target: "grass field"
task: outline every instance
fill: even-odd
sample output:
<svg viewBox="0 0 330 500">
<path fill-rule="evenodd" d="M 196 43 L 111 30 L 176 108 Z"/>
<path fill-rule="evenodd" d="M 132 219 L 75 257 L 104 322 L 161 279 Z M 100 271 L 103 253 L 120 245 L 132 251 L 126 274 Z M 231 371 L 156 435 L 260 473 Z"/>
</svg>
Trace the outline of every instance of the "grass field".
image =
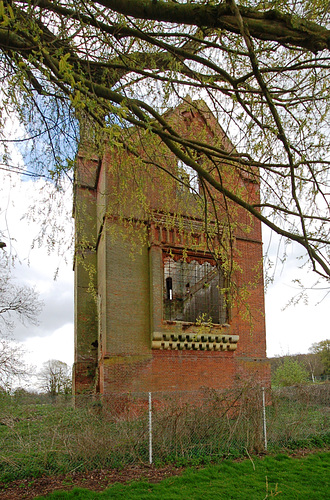
<svg viewBox="0 0 330 500">
<path fill-rule="evenodd" d="M 329 498 L 330 486 L 330 452 L 322 452 L 320 453 L 313 453 L 301 458 L 294 458 L 284 454 L 279 454 L 273 457 L 269 457 L 247 460 L 240 462 L 224 461 L 219 465 L 209 466 L 203 469 L 187 469 L 182 476 L 169 478 L 157 484 L 152 484 L 142 481 L 129 483 L 125 485 L 116 484 L 101 493 L 92 492 L 86 489 L 76 488 L 69 492 L 57 492 L 45 497 L 38 497 L 39 500 L 44 499 L 101 499 L 150 500 L 154 499 L 179 500 L 222 500 L 228 499 L 251 500 L 263 500 L 276 497 L 280 499 L 321 500 Z"/>
<path fill-rule="evenodd" d="M 99 469 L 122 468 L 135 464 L 148 463 L 149 455 L 148 412 L 147 399 L 124 395 L 121 399 L 117 396 L 108 401 L 96 401 L 92 398 L 67 398 L 49 401 L 41 396 L 25 399 L 0 394 L 0 484 L 22 479 L 66 474 L 72 471 L 89 471 Z M 238 458 L 262 451 L 264 447 L 261 400 L 256 391 L 251 389 L 241 394 L 240 404 L 232 407 L 231 402 L 236 394 L 223 394 L 203 393 L 203 404 L 192 405 L 173 396 L 155 399 L 153 410 L 153 459 L 155 465 L 174 464 L 178 466 L 196 466 L 219 462 L 224 458 Z M 268 451 L 274 453 L 286 449 L 319 449 L 330 446 L 330 383 L 319 387 L 293 388 L 285 392 L 272 391 L 270 404 L 266 407 L 267 419 Z"/>
</svg>

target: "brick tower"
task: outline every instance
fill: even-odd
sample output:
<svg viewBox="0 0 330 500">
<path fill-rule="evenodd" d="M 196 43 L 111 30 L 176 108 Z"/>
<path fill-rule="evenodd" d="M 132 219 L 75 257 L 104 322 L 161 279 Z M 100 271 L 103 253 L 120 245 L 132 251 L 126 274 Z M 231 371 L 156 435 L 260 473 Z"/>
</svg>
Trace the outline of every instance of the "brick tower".
<svg viewBox="0 0 330 500">
<path fill-rule="evenodd" d="M 241 208 L 226 202 L 218 192 L 208 193 L 206 199 L 216 204 L 216 211 L 205 213 L 200 181 L 194 172 L 148 134 L 133 130 L 127 141 L 127 147 L 108 147 L 106 139 L 102 154 L 95 155 L 82 144 L 77 157 L 74 210 L 76 231 L 75 274 L 75 348 L 74 393 L 145 391 L 169 391 L 194 390 L 202 386 L 216 389 L 231 388 L 241 380 L 251 379 L 267 385 L 269 381 L 269 367 L 266 360 L 266 347 L 262 258 L 261 224 Z M 166 119 L 186 137 L 198 137 L 200 141 L 219 146 L 228 152 L 235 150 L 207 106 L 201 101 L 191 101 L 167 113 Z M 218 173 L 222 183 L 250 201 L 259 202 L 259 184 L 253 171 L 242 174 L 233 163 L 224 163 Z M 130 140 L 139 154 L 135 156 L 129 146 Z M 234 292 L 229 292 L 229 268 Z M 224 255 L 231 251 L 230 262 Z M 228 226 L 232 235 L 228 238 Z"/>
</svg>

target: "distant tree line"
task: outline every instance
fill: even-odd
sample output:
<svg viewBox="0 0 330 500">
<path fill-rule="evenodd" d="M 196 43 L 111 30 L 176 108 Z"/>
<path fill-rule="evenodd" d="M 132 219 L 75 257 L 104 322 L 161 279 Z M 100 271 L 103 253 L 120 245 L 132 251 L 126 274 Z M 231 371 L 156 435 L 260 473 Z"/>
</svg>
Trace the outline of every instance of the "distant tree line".
<svg viewBox="0 0 330 500">
<path fill-rule="evenodd" d="M 286 386 L 304 383 L 308 381 L 315 382 L 319 380 L 327 380 L 330 376 L 330 340 L 328 339 L 315 343 L 313 343 L 309 350 L 309 353 L 305 354 L 288 355 L 275 357 L 270 359 L 272 378 L 272 384 L 276 386 Z"/>
</svg>

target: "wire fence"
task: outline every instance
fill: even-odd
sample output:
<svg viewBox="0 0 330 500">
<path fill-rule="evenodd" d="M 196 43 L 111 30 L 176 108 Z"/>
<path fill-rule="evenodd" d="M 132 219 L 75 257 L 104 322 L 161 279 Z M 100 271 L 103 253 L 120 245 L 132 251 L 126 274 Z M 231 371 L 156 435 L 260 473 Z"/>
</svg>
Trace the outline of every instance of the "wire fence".
<svg viewBox="0 0 330 500">
<path fill-rule="evenodd" d="M 300 446 L 322 446 L 330 443 L 330 383 L 275 389 L 242 387 L 222 392 L 206 389 L 193 392 L 109 394 L 105 396 L 67 396 L 52 398 L 41 395 L 0 396 L 0 472 L 19 471 L 23 466 L 33 472 L 34 468 L 61 471 L 74 470 L 78 468 L 117 467 L 138 463 L 197 463 L 213 461 L 221 457 L 237 457 L 248 454 Z"/>
</svg>

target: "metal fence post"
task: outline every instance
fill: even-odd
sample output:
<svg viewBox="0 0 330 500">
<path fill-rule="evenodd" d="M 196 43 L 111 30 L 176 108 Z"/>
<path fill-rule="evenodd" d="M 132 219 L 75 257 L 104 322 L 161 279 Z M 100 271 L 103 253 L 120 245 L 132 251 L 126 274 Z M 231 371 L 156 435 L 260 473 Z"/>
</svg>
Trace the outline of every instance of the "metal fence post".
<svg viewBox="0 0 330 500">
<path fill-rule="evenodd" d="M 151 465 L 153 461 L 152 450 L 152 401 L 151 392 L 149 392 L 149 462 Z"/>
<path fill-rule="evenodd" d="M 266 415 L 265 396 L 265 389 L 266 388 L 262 387 L 262 397 L 263 415 L 263 423 L 264 439 L 264 443 L 265 451 L 267 451 L 267 430 L 266 419 Z"/>
</svg>

